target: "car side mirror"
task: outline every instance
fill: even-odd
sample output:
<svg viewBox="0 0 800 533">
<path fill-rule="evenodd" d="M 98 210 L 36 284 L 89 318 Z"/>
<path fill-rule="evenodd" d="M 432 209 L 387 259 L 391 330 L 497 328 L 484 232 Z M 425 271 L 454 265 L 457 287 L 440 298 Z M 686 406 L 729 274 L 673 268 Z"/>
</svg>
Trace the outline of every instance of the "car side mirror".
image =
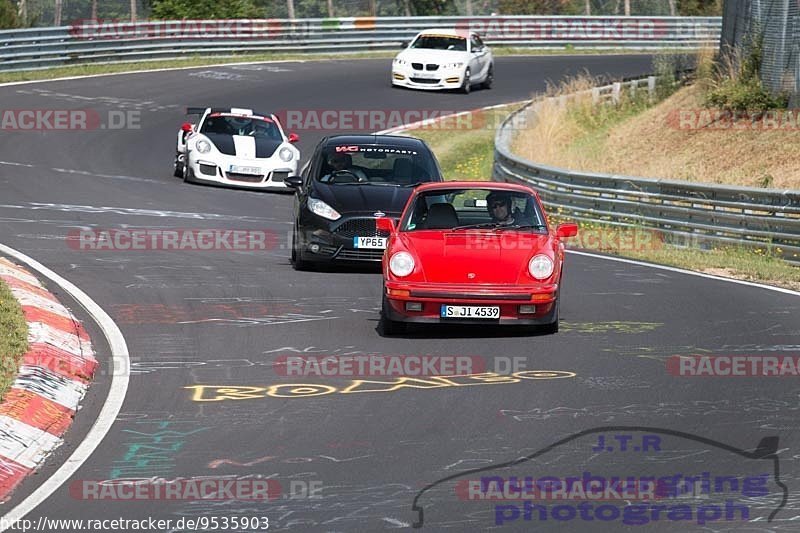
<svg viewBox="0 0 800 533">
<path fill-rule="evenodd" d="M 392 233 L 395 231 L 394 221 L 390 218 L 385 217 L 381 217 L 376 219 L 376 226 L 377 230 Z"/>
<path fill-rule="evenodd" d="M 285 179 L 284 182 L 287 186 L 296 190 L 299 190 L 302 186 L 303 181 L 302 177 L 298 176 L 290 176 Z"/>
<path fill-rule="evenodd" d="M 294 133 L 290 133 L 288 137 L 288 142 L 290 143 L 294 143 L 299 142 L 300 138 L 298 134 Z"/>
<path fill-rule="evenodd" d="M 557 226 L 556 231 L 556 235 L 560 238 L 564 238 L 573 237 L 577 235 L 578 231 L 578 225 L 575 223 L 565 223 Z"/>
</svg>

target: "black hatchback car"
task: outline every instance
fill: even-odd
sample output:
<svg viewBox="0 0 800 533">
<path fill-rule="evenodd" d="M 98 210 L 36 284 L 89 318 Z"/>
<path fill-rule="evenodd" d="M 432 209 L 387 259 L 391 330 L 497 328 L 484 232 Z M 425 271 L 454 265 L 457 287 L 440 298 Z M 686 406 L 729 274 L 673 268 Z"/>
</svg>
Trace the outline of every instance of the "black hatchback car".
<svg viewBox="0 0 800 533">
<path fill-rule="evenodd" d="M 407 137 L 383 135 L 338 135 L 324 138 L 317 146 L 311 158 L 302 171 L 301 176 L 286 178 L 286 184 L 296 190 L 294 213 L 295 220 L 292 241 L 292 263 L 295 269 L 302 270 L 314 263 L 349 262 L 380 262 L 386 245 L 388 234 L 376 228 L 376 218 L 383 217 L 398 219 L 415 186 L 422 183 L 443 181 L 440 168 L 434 155 L 423 140 Z"/>
</svg>

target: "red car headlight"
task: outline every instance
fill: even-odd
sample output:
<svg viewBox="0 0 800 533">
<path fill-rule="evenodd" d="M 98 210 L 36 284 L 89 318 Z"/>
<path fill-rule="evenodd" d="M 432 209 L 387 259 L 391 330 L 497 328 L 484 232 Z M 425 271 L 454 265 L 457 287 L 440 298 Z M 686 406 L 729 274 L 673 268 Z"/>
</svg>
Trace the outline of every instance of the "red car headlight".
<svg viewBox="0 0 800 533">
<path fill-rule="evenodd" d="M 405 277 L 413 272 L 415 265 L 414 260 L 410 253 L 403 251 L 394 254 L 391 258 L 389 264 L 390 271 L 396 276 L 401 277 Z"/>
<path fill-rule="evenodd" d="M 528 269 L 531 276 L 538 280 L 543 280 L 548 278 L 552 275 L 554 267 L 553 261 L 547 255 L 539 254 L 529 260 Z"/>
</svg>

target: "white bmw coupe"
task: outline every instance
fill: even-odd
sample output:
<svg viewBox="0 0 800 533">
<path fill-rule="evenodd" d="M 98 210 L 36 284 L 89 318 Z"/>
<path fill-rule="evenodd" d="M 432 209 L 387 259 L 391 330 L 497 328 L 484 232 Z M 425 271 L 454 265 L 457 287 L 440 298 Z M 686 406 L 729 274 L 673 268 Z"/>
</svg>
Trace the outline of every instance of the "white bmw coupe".
<svg viewBox="0 0 800 533">
<path fill-rule="evenodd" d="M 393 61 L 391 86 L 430 90 L 445 89 L 459 89 L 465 93 L 469 93 L 472 87 L 479 84 L 485 89 L 491 88 L 494 78 L 494 64 L 492 52 L 482 41 L 476 33 L 457 29 L 431 29 L 420 32 L 410 43 Z"/>
</svg>

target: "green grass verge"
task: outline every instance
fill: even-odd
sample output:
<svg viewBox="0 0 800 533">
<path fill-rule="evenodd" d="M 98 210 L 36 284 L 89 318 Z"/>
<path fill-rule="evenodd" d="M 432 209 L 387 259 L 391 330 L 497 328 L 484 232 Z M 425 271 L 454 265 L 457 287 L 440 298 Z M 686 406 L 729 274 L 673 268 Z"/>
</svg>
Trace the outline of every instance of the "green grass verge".
<svg viewBox="0 0 800 533">
<path fill-rule="evenodd" d="M 4 281 L 0 280 L 0 400 L 3 396 L 17 374 L 20 357 L 28 350 L 27 337 L 28 333 L 27 324 L 20 306 L 12 294 L 8 286 Z"/>
<path fill-rule="evenodd" d="M 235 55 L 210 56 L 206 55 L 190 56 L 184 59 L 171 59 L 105 64 L 87 64 L 46 69 L 4 73 L 0 71 L 0 83 L 42 80 L 79 76 L 132 72 L 155 69 L 199 67 L 213 65 L 266 61 L 297 60 L 343 60 L 381 58 L 391 59 L 400 51 L 399 50 L 353 53 L 325 53 L 317 54 L 285 53 L 246 53 Z M 633 54 L 637 53 L 648 54 L 653 52 L 620 49 L 606 50 L 577 50 L 570 48 L 549 49 L 493 48 L 493 54 L 497 56 L 522 55 L 562 55 Z"/>
<path fill-rule="evenodd" d="M 701 272 L 773 285 L 800 291 L 800 269 L 782 260 L 768 255 L 762 250 L 752 250 L 744 248 L 732 248 L 705 250 L 667 246 L 639 250 L 628 247 L 623 250 L 610 248 L 599 243 L 594 247 L 591 242 L 582 241 L 583 249 Z M 424 139 L 438 156 L 445 179 L 491 180 L 495 129 L 493 127 L 466 131 L 426 130 L 409 130 L 407 134 Z M 599 223 L 579 223 L 579 231 L 610 232 L 618 232 L 620 228 Z M 599 124 L 601 128 L 624 117 L 618 115 L 605 117 Z M 557 213 L 549 213 L 552 223 L 564 222 L 568 220 Z M 504 116 L 510 112 L 509 107 L 491 112 Z M 492 124 L 501 124 L 497 119 Z M 627 231 L 636 232 L 635 227 Z"/>
</svg>

